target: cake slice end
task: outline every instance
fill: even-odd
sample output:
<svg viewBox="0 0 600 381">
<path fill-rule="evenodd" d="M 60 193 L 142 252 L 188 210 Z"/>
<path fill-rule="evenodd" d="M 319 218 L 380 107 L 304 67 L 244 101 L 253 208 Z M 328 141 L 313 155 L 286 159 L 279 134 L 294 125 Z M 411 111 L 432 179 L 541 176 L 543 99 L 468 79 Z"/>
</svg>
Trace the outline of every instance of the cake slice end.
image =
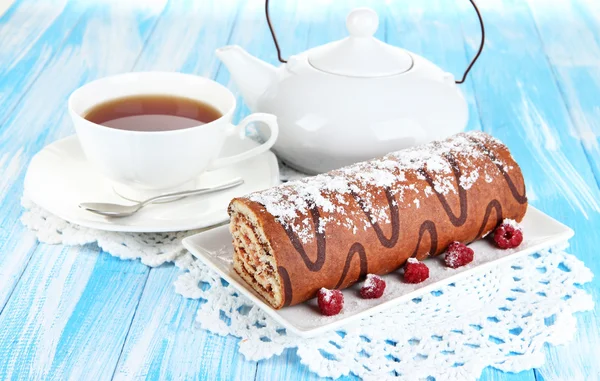
<svg viewBox="0 0 600 381">
<path fill-rule="evenodd" d="M 279 309 L 283 306 L 285 298 L 281 278 L 277 269 L 277 262 L 272 248 L 264 233 L 263 228 L 256 214 L 248 204 L 252 202 L 245 199 L 233 199 L 229 206 L 230 226 L 234 246 L 233 261 L 234 270 L 260 295 L 275 309 Z"/>
</svg>

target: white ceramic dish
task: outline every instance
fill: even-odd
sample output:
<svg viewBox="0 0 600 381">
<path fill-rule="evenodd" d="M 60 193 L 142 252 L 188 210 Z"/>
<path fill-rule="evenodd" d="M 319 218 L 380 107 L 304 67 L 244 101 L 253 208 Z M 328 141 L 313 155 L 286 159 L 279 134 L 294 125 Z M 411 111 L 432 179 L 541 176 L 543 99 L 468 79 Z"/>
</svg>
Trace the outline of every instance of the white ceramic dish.
<svg viewBox="0 0 600 381">
<path fill-rule="evenodd" d="M 113 192 L 111 182 L 103 176 L 86 160 L 76 136 L 70 136 L 49 145 L 36 154 L 30 163 L 25 180 L 25 193 L 38 205 L 52 213 L 70 222 L 87 227 L 111 231 L 136 232 L 162 232 L 191 230 L 212 226 L 229 220 L 226 209 L 232 198 L 279 184 L 279 172 L 277 160 L 274 154 L 268 151 L 236 165 L 204 173 L 196 179 L 197 187 L 216 185 L 240 176 L 246 181 L 243 185 L 224 191 L 195 197 L 191 197 L 168 203 L 147 206 L 131 217 L 111 219 L 88 212 L 78 207 L 80 202 L 108 202 L 126 204 L 130 203 Z M 247 150 L 258 144 L 249 139 L 241 140 L 233 138 L 226 142 L 221 156 L 227 156 Z"/>
<path fill-rule="evenodd" d="M 530 206 L 522 224 L 525 239 L 519 248 L 510 250 L 499 250 L 486 240 L 476 241 L 469 246 L 477 253 L 472 264 L 456 269 L 445 268 L 441 260 L 431 259 L 426 262 L 430 269 L 430 278 L 421 284 L 404 284 L 398 271 L 384 276 L 387 286 L 384 295 L 379 299 L 364 300 L 358 294 L 360 283 L 344 291 L 345 307 L 339 315 L 328 317 L 319 314 L 315 298 L 299 305 L 276 310 L 271 307 L 234 272 L 232 264 L 232 254 L 233 250 L 228 226 L 223 226 L 194 235 L 183 240 L 183 244 L 192 254 L 219 274 L 234 287 L 255 303 L 289 331 L 303 337 L 312 337 L 327 331 L 337 329 L 346 324 L 369 316 L 375 313 L 394 306 L 445 285 L 465 276 L 484 271 L 503 262 L 536 252 L 544 248 L 566 241 L 574 235 L 573 230 L 540 211 Z"/>
</svg>

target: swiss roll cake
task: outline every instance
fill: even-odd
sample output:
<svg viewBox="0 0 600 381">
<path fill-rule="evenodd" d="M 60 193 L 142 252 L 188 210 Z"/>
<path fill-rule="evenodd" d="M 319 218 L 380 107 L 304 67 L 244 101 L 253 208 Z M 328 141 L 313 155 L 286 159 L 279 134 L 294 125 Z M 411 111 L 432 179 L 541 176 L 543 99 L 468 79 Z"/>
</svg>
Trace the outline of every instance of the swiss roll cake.
<svg viewBox="0 0 600 381">
<path fill-rule="evenodd" d="M 467 243 L 483 238 L 506 218 L 521 222 L 527 210 L 527 199 L 522 172 L 506 146 L 497 139 L 483 132 L 468 132 L 455 135 L 447 139 L 391 153 L 382 157 L 345 167 L 323 174 L 288 183 L 232 200 L 228 209 L 234 249 L 233 260 L 235 271 L 275 309 L 300 303 L 314 297 L 320 288 L 342 289 L 364 279 L 367 274 L 386 274 L 400 269 L 410 257 L 420 260 L 441 254 L 452 241 Z"/>
</svg>

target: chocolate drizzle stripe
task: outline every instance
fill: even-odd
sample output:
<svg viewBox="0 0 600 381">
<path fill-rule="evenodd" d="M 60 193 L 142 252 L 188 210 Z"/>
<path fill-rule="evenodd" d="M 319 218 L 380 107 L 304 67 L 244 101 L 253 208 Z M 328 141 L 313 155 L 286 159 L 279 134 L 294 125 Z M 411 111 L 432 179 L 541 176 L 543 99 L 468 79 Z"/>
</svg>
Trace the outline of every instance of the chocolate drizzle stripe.
<svg viewBox="0 0 600 381">
<path fill-rule="evenodd" d="M 477 145 L 483 152 L 492 162 L 496 166 L 503 176 L 506 181 L 513 196 L 518 203 L 523 204 L 527 203 L 526 191 L 525 186 L 522 194 L 517 190 L 514 183 L 502 165 L 498 164 L 498 160 L 494 153 L 484 144 L 480 141 L 472 137 L 468 136 L 467 138 Z"/>
<path fill-rule="evenodd" d="M 498 200 L 494 199 L 487 205 L 482 224 L 475 238 L 478 239 L 482 235 L 487 224 L 489 220 L 492 210 L 495 210 L 496 218 L 496 226 L 502 222 L 503 218 L 502 206 Z"/>
<path fill-rule="evenodd" d="M 365 214 L 368 220 L 372 225 L 381 244 L 387 248 L 393 248 L 397 243 L 399 236 L 399 212 L 397 203 L 389 188 L 385 187 L 385 193 L 390 211 L 391 229 L 391 237 L 388 239 L 377 222 L 373 220 L 370 211 L 366 208 L 362 199 L 354 192 L 351 193 Z"/>
<path fill-rule="evenodd" d="M 313 263 L 306 253 L 302 244 L 296 233 L 288 226 L 284 226 L 285 231 L 292 244 L 303 260 L 306 266 L 310 271 L 315 272 L 319 271 L 322 267 L 325 261 L 326 255 L 326 244 L 324 232 L 320 225 L 320 213 L 317 207 L 313 206 L 309 210 L 312 217 L 316 239 L 317 251 L 317 259 Z"/>
<path fill-rule="evenodd" d="M 348 253 L 341 276 L 338 282 L 334 288 L 336 289 L 339 288 L 345 279 L 349 271 L 350 267 L 354 254 L 358 254 L 360 262 L 360 272 L 359 277 L 357 280 L 361 279 L 367 275 L 368 267 L 366 255 L 365 250 L 363 245 L 357 242 L 353 244 Z"/>
<path fill-rule="evenodd" d="M 420 247 L 423 236 L 428 231 L 430 238 L 430 247 L 429 254 L 433 255 L 437 252 L 438 240 L 437 231 L 436 226 L 434 222 L 429 220 L 425 220 L 421 225 L 419 231 L 418 241 L 414 251 L 411 257 L 416 258 Z"/>
<path fill-rule="evenodd" d="M 288 273 L 286 269 L 282 266 L 278 266 L 278 271 L 281 278 L 283 282 L 284 292 L 284 302 L 283 307 L 288 306 L 291 304 L 293 297 L 293 292 L 290 278 Z"/>
</svg>

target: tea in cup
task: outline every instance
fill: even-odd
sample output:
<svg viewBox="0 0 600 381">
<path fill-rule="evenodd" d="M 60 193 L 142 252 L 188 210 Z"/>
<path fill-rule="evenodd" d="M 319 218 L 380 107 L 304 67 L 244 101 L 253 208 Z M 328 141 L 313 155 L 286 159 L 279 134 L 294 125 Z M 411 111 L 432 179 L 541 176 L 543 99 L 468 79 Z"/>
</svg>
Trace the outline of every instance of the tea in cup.
<svg viewBox="0 0 600 381">
<path fill-rule="evenodd" d="M 68 101 L 69 112 L 73 121 L 78 138 L 86 158 L 105 176 L 112 181 L 115 192 L 125 197 L 138 200 L 156 195 L 195 187 L 195 180 L 202 172 L 229 166 L 265 152 L 272 147 L 278 137 L 278 126 L 274 115 L 262 113 L 251 114 L 235 126 L 231 122 L 236 106 L 236 99 L 228 89 L 219 83 L 203 77 L 175 72 L 133 72 L 99 79 L 86 84 L 73 92 Z M 245 139 L 243 132 L 248 125 L 256 122 L 265 124 L 270 131 L 270 136 L 263 144 L 232 156 L 218 157 L 227 138 L 234 136 Z"/>
</svg>

